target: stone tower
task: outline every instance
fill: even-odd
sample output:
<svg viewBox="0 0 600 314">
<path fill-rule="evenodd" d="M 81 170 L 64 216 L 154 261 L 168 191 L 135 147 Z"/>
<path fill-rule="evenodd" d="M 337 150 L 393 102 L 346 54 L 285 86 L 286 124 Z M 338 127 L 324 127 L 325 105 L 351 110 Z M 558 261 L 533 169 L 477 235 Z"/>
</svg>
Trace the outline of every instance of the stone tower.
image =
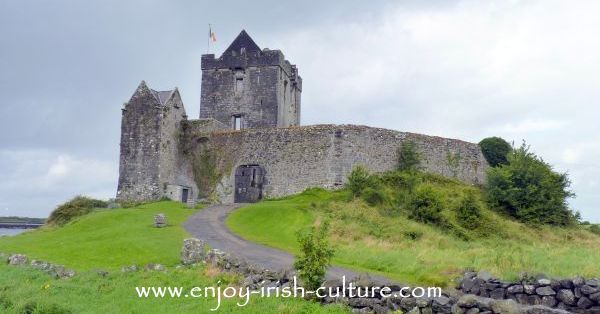
<svg viewBox="0 0 600 314">
<path fill-rule="evenodd" d="M 218 59 L 214 54 L 202 55 L 202 75 L 200 119 L 212 118 L 234 129 L 296 126 L 300 124 L 300 116 L 302 81 L 296 66 L 287 61 L 281 51 L 277 50 L 261 49 L 243 29 L 242 31 Z"/>
<path fill-rule="evenodd" d="M 191 172 L 189 163 L 181 154 L 179 147 L 179 139 L 181 124 L 187 118 L 183 104 L 178 90 L 158 91 L 150 89 L 143 80 L 131 98 L 122 109 L 122 115 L 119 178 L 117 192 L 117 200 L 155 200 L 165 197 L 189 203 L 193 203 L 197 194 L 197 189 L 193 180 L 186 174 Z"/>
</svg>

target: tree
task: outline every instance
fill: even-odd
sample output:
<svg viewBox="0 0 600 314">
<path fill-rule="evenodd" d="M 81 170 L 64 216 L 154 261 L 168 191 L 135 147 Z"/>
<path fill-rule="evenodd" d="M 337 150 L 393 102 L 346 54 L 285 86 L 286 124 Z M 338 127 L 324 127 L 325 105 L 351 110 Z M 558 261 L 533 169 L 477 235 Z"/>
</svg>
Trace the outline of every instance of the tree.
<svg viewBox="0 0 600 314">
<path fill-rule="evenodd" d="M 490 165 L 490 166 L 495 167 L 508 163 L 507 155 L 511 152 L 512 148 L 510 144 L 502 138 L 498 137 L 489 137 L 480 141 L 479 145 L 485 158 Z"/>
<path fill-rule="evenodd" d="M 324 221 L 319 228 L 313 227 L 307 232 L 298 232 L 297 237 L 301 247 L 301 254 L 295 258 L 294 266 L 307 289 L 315 290 L 319 288 L 325 277 L 326 271 L 330 265 L 334 252 L 327 239 L 327 235 L 329 227 L 329 221 Z"/>
<path fill-rule="evenodd" d="M 402 171 L 406 171 L 419 170 L 421 161 L 421 157 L 419 152 L 415 143 L 411 141 L 408 141 L 403 143 L 399 150 L 398 155 L 398 170 Z"/>
<path fill-rule="evenodd" d="M 502 209 L 512 216 L 523 222 L 535 224 L 546 224 L 563 226 L 573 224 L 578 220 L 578 216 L 567 207 L 567 199 L 576 196 L 569 190 L 570 182 L 567 173 L 554 172 L 551 166 L 533 153 L 529 151 L 529 148 L 524 142 L 521 147 L 512 150 L 508 155 L 508 163 L 488 170 L 487 189 L 488 200 L 493 207 Z"/>
<path fill-rule="evenodd" d="M 351 191 L 353 196 L 360 196 L 365 188 L 371 185 L 372 180 L 368 171 L 364 166 L 359 165 L 353 168 L 348 178 L 348 182 L 346 183 L 346 187 Z"/>
</svg>

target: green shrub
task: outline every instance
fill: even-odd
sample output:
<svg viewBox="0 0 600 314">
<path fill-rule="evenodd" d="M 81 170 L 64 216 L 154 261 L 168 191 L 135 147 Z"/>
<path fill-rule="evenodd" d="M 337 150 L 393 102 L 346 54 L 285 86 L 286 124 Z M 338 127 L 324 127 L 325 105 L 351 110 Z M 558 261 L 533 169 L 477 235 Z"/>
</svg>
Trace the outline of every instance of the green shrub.
<svg viewBox="0 0 600 314">
<path fill-rule="evenodd" d="M 53 225 L 61 226 L 67 223 L 77 217 L 82 216 L 89 213 L 94 209 L 99 208 L 105 208 L 109 205 L 107 202 L 83 196 L 76 196 L 76 197 L 58 206 L 50 215 L 47 221 L 48 224 Z"/>
<path fill-rule="evenodd" d="M 409 172 L 395 171 L 388 171 L 381 175 L 381 181 L 386 185 L 402 190 L 413 191 L 415 187 L 423 181 L 422 174 L 421 172 L 413 171 Z"/>
<path fill-rule="evenodd" d="M 369 205 L 374 206 L 384 203 L 386 198 L 385 192 L 384 192 L 380 189 L 375 189 L 370 187 L 366 187 L 362 192 L 362 196 L 361 196 Z"/>
<path fill-rule="evenodd" d="M 301 248 L 301 254 L 295 259 L 294 266 L 307 289 L 314 290 L 320 287 L 325 277 L 327 268 L 330 266 L 334 251 L 328 242 L 327 235 L 329 227 L 329 221 L 324 221 L 319 228 L 312 227 L 308 232 L 297 232 L 297 238 Z"/>
<path fill-rule="evenodd" d="M 486 160 L 492 167 L 496 167 L 500 165 L 507 164 L 508 162 L 507 155 L 512 151 L 512 147 L 508 142 L 503 139 L 499 137 L 489 137 L 480 141 L 479 145 Z"/>
<path fill-rule="evenodd" d="M 480 226 L 482 205 L 480 201 L 476 196 L 474 192 L 469 191 L 460 199 L 457 209 L 456 215 L 460 225 L 468 229 L 475 229 Z"/>
<path fill-rule="evenodd" d="M 600 225 L 594 224 L 589 227 L 589 231 L 597 235 L 600 235 Z"/>
<path fill-rule="evenodd" d="M 412 141 L 408 141 L 403 143 L 399 150 L 398 155 L 398 170 L 403 171 L 407 171 L 418 170 L 420 169 L 421 157 L 416 144 Z"/>
<path fill-rule="evenodd" d="M 409 218 L 422 223 L 426 223 L 438 225 L 442 225 L 446 222 L 442 215 L 443 203 L 441 194 L 432 187 L 432 186 L 424 184 L 416 188 L 414 193 L 412 196 L 408 207 L 409 211 Z"/>
<path fill-rule="evenodd" d="M 508 164 L 489 169 L 487 181 L 487 195 L 491 206 L 502 209 L 507 213 L 521 221 L 532 224 L 570 225 L 576 222 L 578 216 L 567 207 L 567 199 L 575 195 L 569 190 L 570 182 L 567 174 L 554 172 L 552 167 L 530 151 L 524 142 L 521 147 L 512 151 L 508 156 Z"/>
<path fill-rule="evenodd" d="M 373 187 L 373 179 L 370 175 L 368 171 L 365 167 L 359 165 L 359 166 L 354 167 L 350 174 L 348 178 L 348 182 L 346 183 L 346 187 L 350 190 L 353 196 L 360 196 L 365 189 L 370 186 Z"/>
</svg>

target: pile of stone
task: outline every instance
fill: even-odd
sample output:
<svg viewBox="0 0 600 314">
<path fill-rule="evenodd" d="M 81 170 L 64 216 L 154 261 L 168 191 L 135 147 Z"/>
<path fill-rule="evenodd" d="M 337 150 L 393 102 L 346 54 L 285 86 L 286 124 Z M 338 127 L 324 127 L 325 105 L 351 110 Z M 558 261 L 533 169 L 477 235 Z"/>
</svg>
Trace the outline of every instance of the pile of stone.
<svg viewBox="0 0 600 314">
<path fill-rule="evenodd" d="M 325 304 L 330 304 L 334 303 L 349 306 L 355 313 L 379 313 L 398 312 L 415 314 L 416 313 L 450 313 L 452 309 L 452 305 L 456 303 L 456 298 L 444 293 L 440 296 L 436 297 L 401 297 L 409 291 L 400 292 L 404 286 L 393 284 L 377 282 L 371 279 L 367 274 L 363 274 L 349 281 L 355 287 L 359 287 L 370 290 L 375 287 L 382 288 L 387 287 L 391 296 L 384 298 L 378 293 L 374 294 L 375 297 L 369 297 L 367 298 L 355 296 L 351 298 L 347 297 L 350 293 L 348 284 L 346 284 L 346 298 L 342 292 L 344 287 L 339 280 L 331 281 L 326 281 L 322 286 L 328 290 L 332 287 L 335 292 L 340 291 L 340 296 L 320 298 L 320 301 Z M 353 293 L 356 294 L 356 289 Z"/>
<path fill-rule="evenodd" d="M 28 261 L 28 259 L 26 255 L 20 254 L 13 254 L 9 256 L 7 261 L 9 265 L 17 266 L 22 265 L 26 265 Z"/>
<path fill-rule="evenodd" d="M 164 265 L 160 264 L 150 263 L 151 264 L 147 264 L 144 268 L 144 270 L 149 271 L 166 271 L 166 267 Z"/>
<path fill-rule="evenodd" d="M 167 271 L 167 267 L 162 264 L 152 263 L 148 263 L 150 264 L 146 264 L 143 268 L 143 270 L 148 271 Z M 121 268 L 121 272 L 126 273 L 136 272 L 142 269 L 137 265 L 130 265 L 126 266 L 122 266 Z"/>
<path fill-rule="evenodd" d="M 165 215 L 161 213 L 154 216 L 154 226 L 157 228 L 162 228 L 167 226 L 167 219 Z"/>
<path fill-rule="evenodd" d="M 288 270 L 274 271 L 256 266 L 248 263 L 245 260 L 216 249 L 210 249 L 206 255 L 204 262 L 208 265 L 230 272 L 236 273 L 243 276 L 242 285 L 249 288 L 251 290 L 257 290 L 263 287 L 283 287 L 290 286 L 295 272 Z"/>
<path fill-rule="evenodd" d="M 36 260 L 32 260 L 30 264 L 31 267 L 38 269 L 48 274 L 53 277 L 58 279 L 63 278 L 70 278 L 75 276 L 75 271 L 70 269 L 65 268 L 63 265 L 57 265 L 49 263 L 44 261 Z M 13 254 L 8 256 L 7 261 L 8 265 L 19 266 L 26 266 L 28 263 L 28 259 L 26 255 L 20 254 Z"/>
<path fill-rule="evenodd" d="M 499 300 L 490 298 L 480 297 L 470 294 L 466 294 L 459 298 L 455 305 L 452 306 L 451 313 L 458 314 L 471 314 L 480 313 L 484 314 L 493 313 L 509 313 L 540 314 L 566 314 L 571 312 L 559 309 L 554 309 L 540 305 L 528 306 L 519 305 L 516 301 L 509 299 Z"/>
<path fill-rule="evenodd" d="M 577 277 L 572 279 L 551 279 L 544 275 L 530 276 L 523 274 L 518 282 L 512 282 L 502 281 L 492 277 L 492 275 L 486 272 L 481 271 L 477 273 L 473 272 L 467 272 L 463 277 L 458 288 L 461 292 L 498 300 L 505 299 L 509 299 L 524 305 L 542 305 L 547 307 L 561 309 L 577 313 L 600 313 L 600 279 L 585 279 L 581 277 Z"/>
<path fill-rule="evenodd" d="M 36 260 L 32 260 L 30 264 L 32 267 L 41 270 L 55 278 L 59 279 L 62 278 L 70 278 L 75 276 L 75 271 L 70 269 L 65 268 L 63 265 L 57 265 L 49 263 L 44 261 Z"/>
<path fill-rule="evenodd" d="M 202 262 L 206 256 L 206 244 L 204 241 L 194 238 L 188 238 L 190 239 L 185 239 L 181 253 L 181 261 L 183 265 L 190 265 Z"/>
</svg>

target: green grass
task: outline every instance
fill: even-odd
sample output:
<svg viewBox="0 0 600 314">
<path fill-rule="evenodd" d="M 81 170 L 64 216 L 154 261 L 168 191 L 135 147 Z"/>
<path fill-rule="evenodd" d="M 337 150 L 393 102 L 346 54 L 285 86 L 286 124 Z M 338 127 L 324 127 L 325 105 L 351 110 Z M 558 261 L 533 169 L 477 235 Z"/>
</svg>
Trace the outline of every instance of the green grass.
<svg viewBox="0 0 600 314">
<path fill-rule="evenodd" d="M 194 212 L 180 203 L 167 201 L 142 205 L 136 208 L 99 210 L 92 214 L 81 217 L 63 227 L 46 227 L 19 235 L 0 239 L 0 252 L 16 252 L 25 254 L 32 258 L 50 261 L 54 263 L 64 264 L 77 270 L 86 270 L 98 268 L 110 269 L 133 264 L 161 263 L 167 265 L 176 265 L 179 261 L 179 253 L 183 239 L 189 235 L 180 225 Z M 153 216 L 158 213 L 163 213 L 167 216 L 169 225 L 164 228 L 153 228 Z"/>
<path fill-rule="evenodd" d="M 0 238 L 0 252 L 26 254 L 31 259 L 39 259 L 73 268 L 78 272 L 74 278 L 54 279 L 41 271 L 25 266 L 10 266 L 0 262 L 0 313 L 208 313 L 217 303 L 216 298 L 137 298 L 135 286 L 169 286 L 184 287 L 185 291 L 195 287 L 239 285 L 239 278 L 202 266 L 176 269 L 183 239 L 190 235 L 180 226 L 194 211 L 177 202 L 158 202 L 139 206 L 135 208 L 98 210 L 78 218 L 62 227 L 47 227 L 15 236 Z M 316 303 L 299 299 L 265 298 L 253 297 L 250 302 L 243 310 L 249 313 L 344 313 L 348 311 L 340 306 L 324 307 Z M 141 271 L 130 273 L 122 273 L 119 267 L 133 264 L 144 265 L 150 263 L 160 263 L 169 267 L 166 272 L 155 272 Z M 239 312 L 240 308 L 236 304 L 240 299 L 223 300 L 219 313 Z M 153 216 L 158 213 L 167 214 L 169 226 L 165 228 L 153 228 Z M 109 274 L 106 278 L 97 274 L 97 269 L 108 270 Z"/>
<path fill-rule="evenodd" d="M 226 223 L 236 233 L 247 239 L 294 253 L 300 253 L 296 238 L 296 231 L 324 219 L 330 219 L 332 224 L 330 238 L 336 250 L 334 264 L 360 270 L 375 272 L 400 281 L 419 284 L 447 285 L 467 268 L 486 270 L 503 279 L 516 279 L 520 272 L 541 273 L 561 277 L 579 275 L 599 277 L 600 271 L 596 266 L 600 264 L 600 237 L 581 228 L 531 227 L 517 222 L 484 207 L 481 210 L 480 226 L 473 229 L 464 228 L 456 217 L 455 208 L 458 199 L 467 191 L 481 192 L 475 188 L 456 181 L 427 176 L 424 183 L 434 186 L 437 192 L 443 196 L 445 207 L 441 215 L 448 221 L 449 228 L 419 223 L 408 218 L 403 208 L 390 209 L 388 203 L 371 207 L 360 199 L 352 199 L 346 190 L 334 192 L 312 189 L 296 196 L 283 199 L 265 201 L 242 208 L 231 214 Z"/>
<path fill-rule="evenodd" d="M 173 286 L 182 287 L 187 291 L 193 287 L 224 286 L 222 277 L 218 276 L 213 278 L 205 275 L 203 267 L 195 268 L 171 269 L 166 272 L 144 272 L 128 273 L 114 272 L 103 278 L 94 272 L 84 272 L 71 279 L 56 280 L 39 271 L 23 267 L 17 267 L 0 264 L 0 313 L 160 313 L 208 313 L 217 306 L 217 300 L 213 298 L 173 298 L 169 297 L 159 298 L 138 298 L 135 286 Z M 316 303 L 297 299 L 265 298 L 253 297 L 245 307 L 241 308 L 236 305 L 237 301 L 243 303 L 243 298 L 224 299 L 217 313 L 232 313 L 242 311 L 249 313 L 346 313 L 347 311 L 339 306 L 324 307 Z"/>
</svg>

